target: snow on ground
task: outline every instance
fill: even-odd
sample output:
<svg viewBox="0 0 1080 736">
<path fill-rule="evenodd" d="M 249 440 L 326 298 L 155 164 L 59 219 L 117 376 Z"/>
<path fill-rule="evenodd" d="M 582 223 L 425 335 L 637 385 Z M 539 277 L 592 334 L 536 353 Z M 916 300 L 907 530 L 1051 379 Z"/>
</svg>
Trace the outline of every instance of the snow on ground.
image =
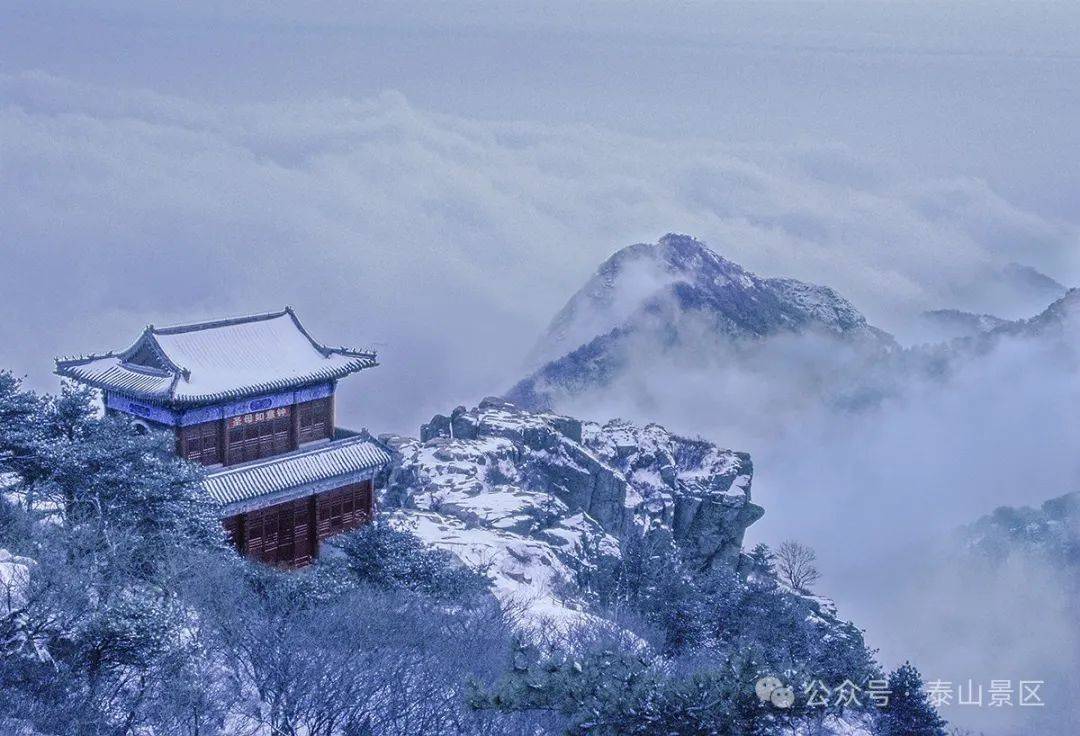
<svg viewBox="0 0 1080 736">
<path fill-rule="evenodd" d="M 0 616 L 6 616 L 23 607 L 26 602 L 26 591 L 29 583 L 30 573 L 34 561 L 29 558 L 14 555 L 5 549 L 0 549 Z"/>
<path fill-rule="evenodd" d="M 438 416 L 421 429 L 422 440 L 393 436 L 382 437 L 395 452 L 394 467 L 384 493 L 383 508 L 393 510 L 393 523 L 408 527 L 432 546 L 452 552 L 466 564 L 484 570 L 493 583 L 495 593 L 504 604 L 522 613 L 527 626 L 542 622 L 571 625 L 584 619 L 576 579 L 593 569 L 602 557 L 620 555 L 619 538 L 637 526 L 673 523 L 679 505 L 683 527 L 674 533 L 689 533 L 696 520 L 707 539 L 714 532 L 715 546 L 702 552 L 711 558 L 719 546 L 742 543 L 741 511 L 750 504 L 750 465 L 747 457 L 702 441 L 678 438 L 657 424 L 641 428 L 617 420 L 602 426 L 543 412 L 527 412 L 499 400 L 486 400 L 475 410 L 456 409 L 450 417 Z"/>
<path fill-rule="evenodd" d="M 533 538 L 502 529 L 470 525 L 458 518 L 434 512 L 413 510 L 399 510 L 391 517 L 394 525 L 411 531 L 433 547 L 453 553 L 466 565 L 484 571 L 493 582 L 495 595 L 508 611 L 521 612 L 523 625 L 527 627 L 550 625 L 569 627 L 586 622 L 590 617 L 559 595 L 559 591 L 573 579 L 574 572 L 565 555 L 560 555 L 558 550 L 562 545 L 571 548 L 581 543 L 583 527 L 588 527 L 588 523 L 554 527 L 546 537 Z"/>
<path fill-rule="evenodd" d="M 525 612 L 530 625 L 543 621 L 572 625 L 585 617 L 563 591 L 572 585 L 578 571 L 600 554 L 618 555 L 618 542 L 584 512 L 571 513 L 566 503 L 531 483 L 521 464 L 523 448 L 503 436 L 468 439 L 451 439 L 420 443 L 415 440 L 398 440 L 396 448 L 416 477 L 407 507 L 393 514 L 393 523 L 408 528 L 434 547 L 450 551 L 468 565 L 485 571 L 493 582 L 495 595 L 508 607 Z M 506 416 L 488 417 L 492 431 L 520 432 L 525 425 Z"/>
<path fill-rule="evenodd" d="M 834 715 L 825 716 L 819 720 L 809 720 L 794 731 L 794 736 L 873 736 L 874 732 L 870 719 L 864 716 L 851 714 L 841 718 Z"/>
</svg>

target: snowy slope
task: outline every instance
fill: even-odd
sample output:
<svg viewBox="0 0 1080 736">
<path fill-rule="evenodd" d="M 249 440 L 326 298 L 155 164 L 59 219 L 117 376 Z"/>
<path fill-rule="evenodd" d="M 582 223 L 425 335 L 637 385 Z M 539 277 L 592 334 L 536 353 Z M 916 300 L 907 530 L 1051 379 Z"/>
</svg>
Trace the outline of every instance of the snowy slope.
<svg viewBox="0 0 1080 736">
<path fill-rule="evenodd" d="M 431 545 L 453 552 L 465 563 L 486 570 L 502 602 L 522 608 L 529 619 L 571 622 L 582 616 L 574 591 L 575 579 L 605 555 L 618 556 L 621 537 L 636 527 L 666 524 L 701 567 L 736 564 L 745 529 L 764 512 L 751 502 L 752 467 L 748 456 L 673 435 L 657 425 L 640 428 L 626 423 L 590 424 L 554 414 L 528 412 L 494 398 L 469 411 L 460 406 L 449 416 L 437 416 L 421 429 L 421 439 L 387 436 L 382 438 L 394 451 L 394 460 L 383 498 L 384 509 L 393 512 L 395 523 L 408 527 Z"/>
</svg>

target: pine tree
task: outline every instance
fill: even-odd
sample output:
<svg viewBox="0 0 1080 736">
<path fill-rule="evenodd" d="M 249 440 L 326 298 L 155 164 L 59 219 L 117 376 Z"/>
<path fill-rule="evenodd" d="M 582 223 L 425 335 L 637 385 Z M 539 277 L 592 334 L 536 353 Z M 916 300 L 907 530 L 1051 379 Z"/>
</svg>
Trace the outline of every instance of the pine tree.
<svg viewBox="0 0 1080 736">
<path fill-rule="evenodd" d="M 22 389 L 22 382 L 9 371 L 0 370 L 0 475 L 14 474 L 16 482 L 35 480 L 35 447 L 44 434 L 39 421 L 43 410 L 43 400 L 34 393 Z"/>
<path fill-rule="evenodd" d="M 775 575 L 775 556 L 770 547 L 764 543 L 758 543 L 751 551 L 748 556 L 756 569 L 762 573 L 771 576 Z"/>
<path fill-rule="evenodd" d="M 385 589 L 409 590 L 434 598 L 473 602 L 490 590 L 491 583 L 482 572 L 460 565 L 449 552 L 427 547 L 421 539 L 407 530 L 394 528 L 387 520 L 379 519 L 354 531 L 330 541 L 329 546 L 333 551 L 318 568 L 323 575 L 337 581 L 338 585 L 371 585 Z"/>
<path fill-rule="evenodd" d="M 201 486 L 201 470 L 174 457 L 173 440 L 165 433 L 136 434 L 130 421 L 113 417 L 97 418 L 91 392 L 67 387 L 59 396 L 41 397 L 25 390 L 9 373 L 0 373 L 0 468 L 10 475 L 5 479 L 32 510 L 0 515 L 5 531 L 19 528 L 19 545 L 34 560 L 27 597 L 17 614 L 0 621 L 0 640 L 5 641 L 5 656 L 0 658 L 0 712 L 20 714 L 48 733 L 131 733 L 161 711 L 156 702 L 170 694 L 182 668 L 194 671 L 201 650 L 191 633 L 192 616 L 176 598 L 177 584 L 195 575 L 205 557 L 224 551 L 223 534 L 215 509 Z M 21 523 L 45 514 L 53 524 Z"/>
<path fill-rule="evenodd" d="M 60 510 L 60 521 L 70 540 L 86 553 L 105 554 L 104 559 L 120 559 L 133 566 L 130 572 L 140 576 L 152 574 L 172 552 L 180 550 L 211 549 L 222 545 L 224 537 L 214 504 L 201 486 L 201 470 L 173 456 L 172 439 L 166 432 L 137 433 L 124 417 L 80 419 L 40 448 L 41 464 L 48 475 L 36 485 L 35 494 Z"/>
<path fill-rule="evenodd" d="M 936 710 L 931 704 L 924 690 L 922 677 L 916 668 L 908 662 L 890 674 L 888 679 L 890 692 L 888 705 L 881 710 L 878 719 L 878 733 L 882 736 L 946 736 L 946 721 L 939 716 Z"/>
</svg>

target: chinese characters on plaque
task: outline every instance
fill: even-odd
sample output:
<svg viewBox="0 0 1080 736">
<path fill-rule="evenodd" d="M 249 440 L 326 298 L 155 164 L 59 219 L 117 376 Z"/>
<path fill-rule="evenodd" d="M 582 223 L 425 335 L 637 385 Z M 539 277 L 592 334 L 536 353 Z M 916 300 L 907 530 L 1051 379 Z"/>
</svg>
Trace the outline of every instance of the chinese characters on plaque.
<svg viewBox="0 0 1080 736">
<path fill-rule="evenodd" d="M 228 420 L 228 426 L 230 429 L 246 425 L 254 424 L 279 418 L 288 417 L 290 414 L 290 407 L 286 406 L 273 409 L 241 415 L 233 417 Z"/>
</svg>

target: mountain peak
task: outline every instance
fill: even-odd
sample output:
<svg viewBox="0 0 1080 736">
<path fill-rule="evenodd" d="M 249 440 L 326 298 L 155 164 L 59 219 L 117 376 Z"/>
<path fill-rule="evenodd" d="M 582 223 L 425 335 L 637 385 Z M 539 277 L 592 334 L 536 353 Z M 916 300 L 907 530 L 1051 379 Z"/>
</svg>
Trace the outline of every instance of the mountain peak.
<svg viewBox="0 0 1080 736">
<path fill-rule="evenodd" d="M 659 238 L 656 248 L 667 250 L 674 254 L 684 257 L 703 256 L 718 258 L 720 257 L 707 247 L 704 243 L 689 235 L 677 233 L 668 233 Z"/>
<path fill-rule="evenodd" d="M 1014 262 L 1011 262 L 1001 269 L 1001 277 L 1007 280 L 1018 289 L 1022 289 L 1042 295 L 1054 297 L 1060 296 L 1068 290 L 1063 284 L 1030 266 Z"/>
<path fill-rule="evenodd" d="M 741 288 L 753 288 L 756 277 L 736 263 L 723 258 L 697 239 L 685 234 L 667 233 L 655 243 L 637 243 L 621 248 L 606 259 L 588 281 L 555 316 L 530 356 L 529 363 L 536 366 L 557 358 L 622 324 L 638 311 L 665 295 L 678 301 L 699 292 L 711 292 L 736 284 Z"/>
<path fill-rule="evenodd" d="M 711 249 L 701 241 L 689 235 L 674 233 L 668 233 L 661 237 L 656 244 L 638 244 L 624 248 L 614 254 L 610 260 L 619 258 L 630 259 L 648 256 L 665 265 L 670 271 L 684 273 L 692 279 L 707 277 L 742 275 L 748 273 L 742 266 L 725 258 Z"/>
<path fill-rule="evenodd" d="M 724 258 L 690 235 L 667 233 L 655 243 L 640 243 L 624 247 L 605 260 L 585 285 L 577 291 L 555 317 L 530 356 L 532 366 L 575 383 L 591 383 L 607 371 L 608 357 L 632 336 L 654 342 L 658 351 L 682 343 L 681 330 L 703 329 L 718 336 L 732 339 L 759 338 L 783 332 L 798 332 L 810 329 L 838 335 L 854 334 L 891 347 L 891 337 L 869 326 L 861 313 L 833 289 L 788 278 L 763 278 Z M 588 378 L 579 374 L 584 365 L 598 374 Z M 520 384 L 515 390 L 519 399 L 530 392 Z"/>
</svg>

